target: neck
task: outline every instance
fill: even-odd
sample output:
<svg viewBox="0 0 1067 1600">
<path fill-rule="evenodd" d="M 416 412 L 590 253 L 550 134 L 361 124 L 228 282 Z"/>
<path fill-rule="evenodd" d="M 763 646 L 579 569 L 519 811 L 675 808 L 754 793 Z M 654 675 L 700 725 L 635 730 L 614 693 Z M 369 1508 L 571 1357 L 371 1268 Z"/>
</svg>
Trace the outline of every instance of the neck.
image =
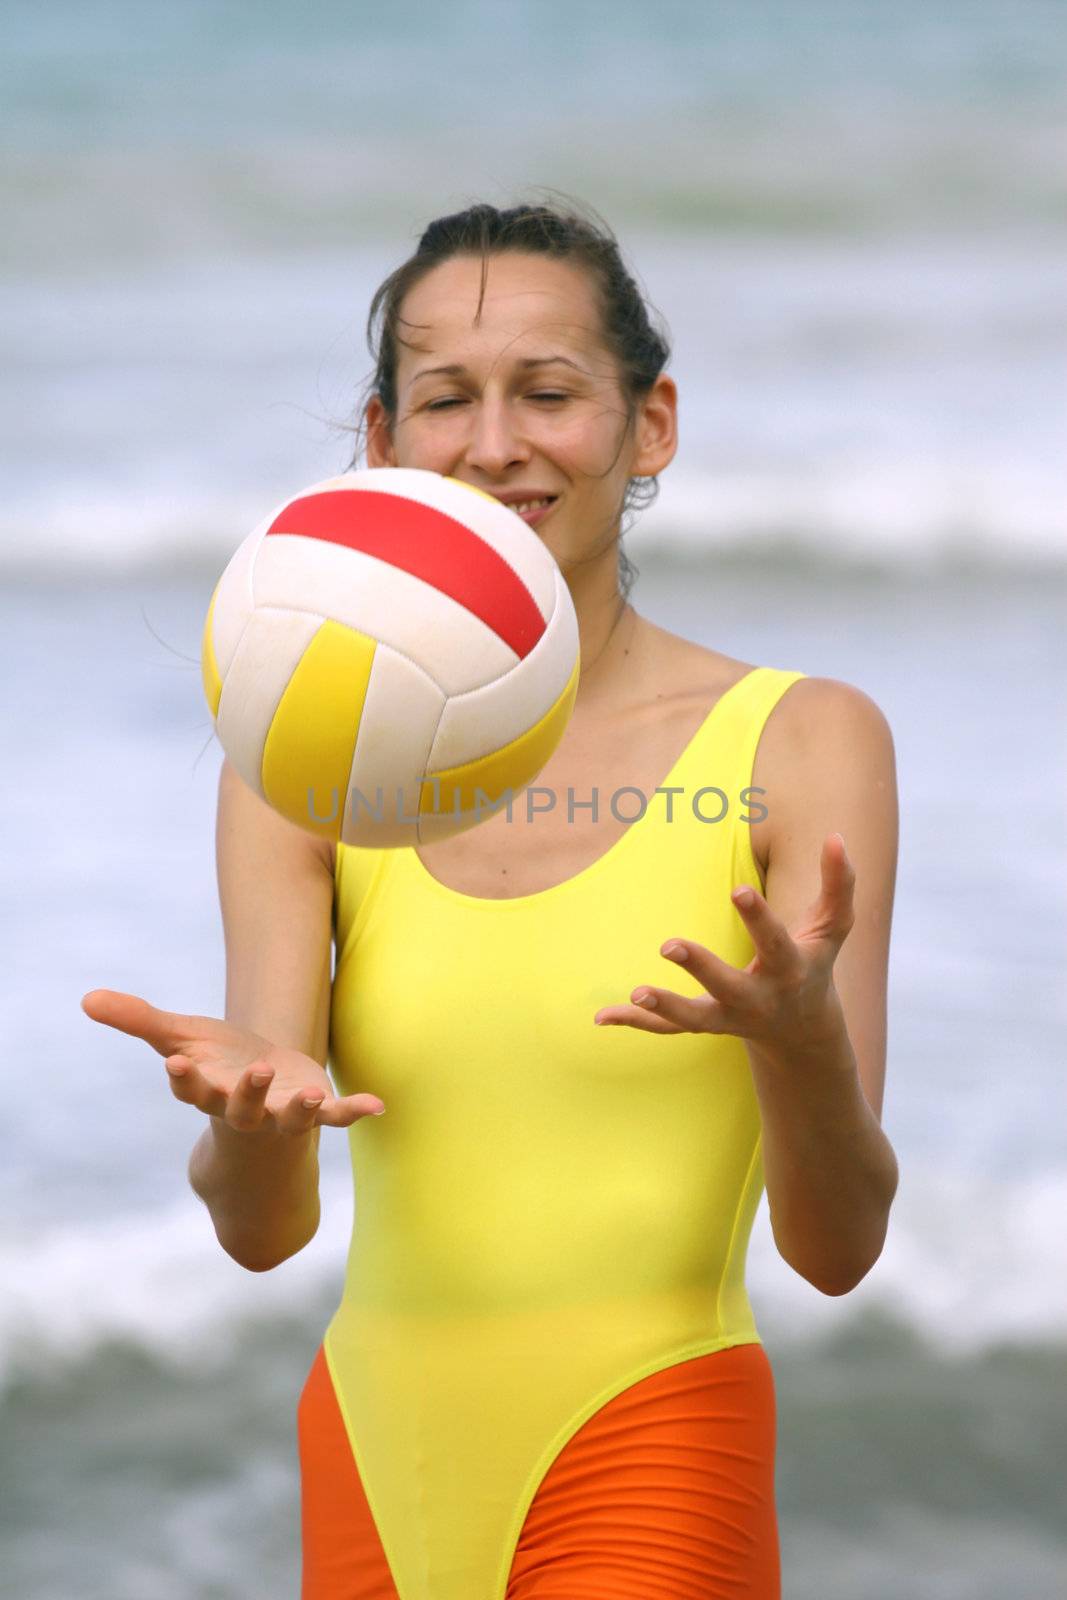
<svg viewBox="0 0 1067 1600">
<path fill-rule="evenodd" d="M 585 596 L 582 605 L 576 603 L 581 661 L 581 666 L 576 705 L 588 704 L 591 699 L 599 699 L 617 677 L 624 647 L 632 630 L 633 616 L 618 587 L 616 580 L 610 586 L 604 585 L 599 593 Z"/>
</svg>

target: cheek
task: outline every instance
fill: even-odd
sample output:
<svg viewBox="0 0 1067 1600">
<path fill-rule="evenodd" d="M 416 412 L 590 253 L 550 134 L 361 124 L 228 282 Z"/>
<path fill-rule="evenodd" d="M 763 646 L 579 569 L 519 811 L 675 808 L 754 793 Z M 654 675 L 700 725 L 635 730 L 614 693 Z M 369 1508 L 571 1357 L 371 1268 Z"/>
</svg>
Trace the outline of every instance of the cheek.
<svg viewBox="0 0 1067 1600">
<path fill-rule="evenodd" d="M 545 449 L 552 452 L 575 473 L 600 478 L 610 470 L 617 457 L 624 420 L 605 408 L 598 408 L 558 423 L 552 430 L 545 430 Z"/>
<path fill-rule="evenodd" d="M 398 465 L 424 468 L 428 470 L 439 470 L 453 459 L 457 449 L 461 447 L 464 436 L 461 425 L 448 414 L 434 418 L 431 423 L 417 414 L 409 419 L 401 420 L 393 432 Z"/>
</svg>

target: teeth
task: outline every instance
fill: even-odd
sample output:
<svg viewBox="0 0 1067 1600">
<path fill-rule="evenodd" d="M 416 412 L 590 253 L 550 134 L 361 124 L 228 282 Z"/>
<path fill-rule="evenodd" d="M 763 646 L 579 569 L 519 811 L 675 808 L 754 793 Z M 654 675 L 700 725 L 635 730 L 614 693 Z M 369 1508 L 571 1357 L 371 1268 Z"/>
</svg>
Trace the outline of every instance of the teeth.
<svg viewBox="0 0 1067 1600">
<path fill-rule="evenodd" d="M 547 506 L 550 502 L 550 497 L 513 504 L 512 509 L 518 514 L 522 514 L 533 509 Z"/>
</svg>

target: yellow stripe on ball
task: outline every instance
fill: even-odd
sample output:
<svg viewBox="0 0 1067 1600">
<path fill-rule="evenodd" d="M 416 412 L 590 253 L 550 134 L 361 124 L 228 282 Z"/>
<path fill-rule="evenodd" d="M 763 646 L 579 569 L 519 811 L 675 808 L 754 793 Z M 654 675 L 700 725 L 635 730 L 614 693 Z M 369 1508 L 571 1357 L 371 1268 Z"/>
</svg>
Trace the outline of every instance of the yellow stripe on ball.
<svg viewBox="0 0 1067 1600">
<path fill-rule="evenodd" d="M 271 806 L 304 829 L 336 841 L 342 829 L 354 751 L 376 648 L 375 640 L 338 622 L 326 619 L 307 646 L 280 699 L 265 741 L 261 776 L 264 795 Z"/>
<path fill-rule="evenodd" d="M 577 690 L 580 670 L 580 657 L 564 690 L 543 718 L 517 739 L 475 761 L 427 775 L 420 787 L 419 814 L 470 812 L 480 803 L 487 804 L 475 791 L 480 791 L 492 801 L 497 801 L 510 789 L 516 794 L 528 785 L 545 764 L 559 743 L 570 716 Z"/>
<path fill-rule="evenodd" d="M 469 490 L 494 504 L 500 503 L 495 497 L 471 484 L 465 482 L 454 478 L 446 476 L 445 481 Z"/>
<path fill-rule="evenodd" d="M 213 616 L 215 604 L 220 584 L 217 584 L 211 598 L 205 622 L 202 640 L 202 657 L 201 661 L 204 692 L 213 718 L 217 717 L 222 688 L 221 676 L 219 672 L 213 644 Z"/>
</svg>

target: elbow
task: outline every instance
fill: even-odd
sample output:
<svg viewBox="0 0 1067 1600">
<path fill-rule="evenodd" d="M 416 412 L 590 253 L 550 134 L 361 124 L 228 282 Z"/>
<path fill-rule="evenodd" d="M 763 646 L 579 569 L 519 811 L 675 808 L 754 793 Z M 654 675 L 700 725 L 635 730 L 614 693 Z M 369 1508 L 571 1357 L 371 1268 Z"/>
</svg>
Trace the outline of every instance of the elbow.
<svg viewBox="0 0 1067 1600">
<path fill-rule="evenodd" d="M 841 1297 L 851 1292 L 856 1288 L 866 1275 L 866 1272 L 857 1277 L 845 1280 L 828 1281 L 809 1277 L 807 1281 L 822 1294 L 828 1297 Z"/>
<path fill-rule="evenodd" d="M 258 1274 L 272 1271 L 289 1257 L 281 1256 L 272 1259 L 247 1257 L 230 1250 L 225 1252 L 240 1266 L 248 1272 Z"/>
<path fill-rule="evenodd" d="M 821 1293 L 829 1297 L 839 1297 L 849 1294 L 861 1284 L 880 1259 L 888 1234 L 890 1212 L 897 1185 L 897 1173 L 895 1159 L 884 1199 L 863 1240 L 853 1237 L 847 1249 L 824 1253 L 815 1270 L 810 1250 L 805 1258 L 795 1253 L 784 1256 L 794 1270 Z"/>
<path fill-rule="evenodd" d="M 881 1255 L 881 1246 L 878 1251 L 861 1265 L 846 1272 L 830 1275 L 802 1270 L 798 1267 L 794 1267 L 814 1288 L 827 1297 L 841 1297 L 850 1293 L 868 1276 Z"/>
<path fill-rule="evenodd" d="M 217 1233 L 220 1244 L 227 1255 L 247 1272 L 258 1274 L 265 1273 L 273 1270 L 300 1252 L 310 1241 L 314 1234 L 314 1230 L 300 1240 L 283 1246 L 279 1244 L 266 1249 L 246 1241 L 228 1241 L 221 1234 Z"/>
<path fill-rule="evenodd" d="M 870 1241 L 862 1254 L 824 1251 L 817 1258 L 809 1248 L 803 1253 L 793 1250 L 785 1250 L 779 1243 L 779 1252 L 796 1273 L 823 1295 L 837 1298 L 852 1292 L 868 1275 L 876 1264 L 883 1250 L 886 1234 L 884 1228 L 877 1239 Z"/>
<path fill-rule="evenodd" d="M 216 1238 L 227 1255 L 246 1271 L 259 1274 L 271 1271 L 296 1255 L 311 1242 L 318 1230 L 321 1213 L 317 1203 L 311 1212 L 298 1219 L 294 1217 L 286 1218 L 284 1226 L 270 1229 L 228 1226 L 217 1218 L 212 1218 Z"/>
<path fill-rule="evenodd" d="M 222 1235 L 217 1233 L 218 1240 L 226 1254 L 239 1266 L 249 1273 L 259 1274 L 272 1271 L 289 1257 L 277 1251 L 265 1251 L 249 1247 L 248 1243 L 228 1242 Z"/>
</svg>

